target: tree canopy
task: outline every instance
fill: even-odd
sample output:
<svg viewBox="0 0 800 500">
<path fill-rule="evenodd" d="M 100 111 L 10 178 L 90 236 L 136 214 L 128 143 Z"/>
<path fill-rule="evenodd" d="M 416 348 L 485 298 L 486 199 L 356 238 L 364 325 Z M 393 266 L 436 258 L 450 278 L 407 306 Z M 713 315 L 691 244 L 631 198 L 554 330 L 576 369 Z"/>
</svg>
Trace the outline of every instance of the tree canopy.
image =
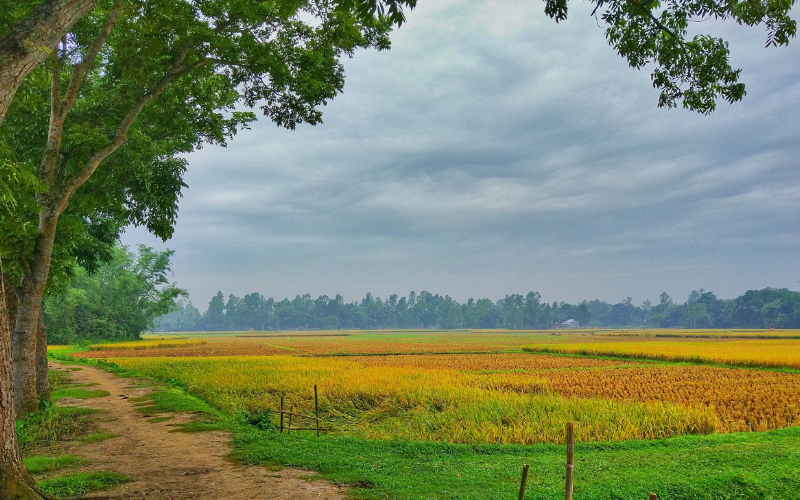
<svg viewBox="0 0 800 500">
<path fill-rule="evenodd" d="M 170 281 L 170 259 L 172 251 L 158 252 L 141 244 L 135 253 L 123 246 L 114 246 L 111 261 L 91 273 L 80 267 L 74 280 L 63 289 L 46 297 L 44 307 L 44 319 L 48 342 L 54 344 L 67 344 L 82 340 L 129 340 L 138 339 L 141 333 L 152 328 L 154 319 L 177 309 L 175 299 L 186 293 Z"/>
<path fill-rule="evenodd" d="M 659 107 L 675 107 L 679 104 L 688 109 L 707 114 L 715 110 L 718 99 L 732 103 L 741 100 L 745 94 L 745 86 L 739 79 L 741 70 L 731 67 L 729 45 L 724 39 L 704 33 L 691 34 L 689 27 L 709 20 L 729 21 L 748 26 L 764 26 L 766 31 L 765 47 L 787 45 L 796 34 L 796 21 L 789 16 L 795 0 L 671 0 L 664 2 L 657 0 L 592 0 L 594 7 L 592 15 L 604 26 L 607 41 L 632 67 L 640 69 L 648 65 L 654 66 L 651 75 L 653 86 L 660 91 Z M 558 22 L 567 19 L 569 0 L 545 0 L 545 13 Z"/>
</svg>

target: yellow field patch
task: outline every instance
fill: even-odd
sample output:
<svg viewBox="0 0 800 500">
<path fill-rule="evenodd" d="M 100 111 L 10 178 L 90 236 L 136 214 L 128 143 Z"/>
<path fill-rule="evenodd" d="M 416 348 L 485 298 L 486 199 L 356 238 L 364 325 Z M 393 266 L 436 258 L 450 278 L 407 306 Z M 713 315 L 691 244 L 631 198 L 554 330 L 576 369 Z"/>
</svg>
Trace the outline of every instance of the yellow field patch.
<svg viewBox="0 0 800 500">
<path fill-rule="evenodd" d="M 698 340 L 692 341 L 668 339 L 646 340 L 631 342 L 580 342 L 564 344 L 541 343 L 525 346 L 523 350 L 533 352 L 549 352 L 645 358 L 650 359 L 728 364 L 759 367 L 777 367 L 800 368 L 800 340 L 769 340 L 765 339 L 743 340 Z"/>
</svg>

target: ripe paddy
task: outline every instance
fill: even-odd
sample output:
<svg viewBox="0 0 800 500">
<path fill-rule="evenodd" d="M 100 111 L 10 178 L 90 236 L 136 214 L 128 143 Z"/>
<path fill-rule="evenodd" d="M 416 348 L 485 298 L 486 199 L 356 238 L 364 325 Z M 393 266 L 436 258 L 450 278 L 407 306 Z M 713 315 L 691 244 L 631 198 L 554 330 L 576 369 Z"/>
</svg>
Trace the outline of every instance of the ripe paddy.
<svg viewBox="0 0 800 500">
<path fill-rule="evenodd" d="M 576 421 L 577 438 L 583 442 L 658 439 L 683 435 L 771 430 L 800 425 L 800 373 L 649 361 L 645 359 L 614 359 L 526 352 L 522 349 L 668 359 L 670 355 L 693 359 L 703 352 L 705 361 L 791 367 L 792 349 L 800 348 L 800 340 L 739 339 L 732 333 L 705 338 L 640 336 L 631 341 L 632 331 L 623 336 L 554 332 L 278 332 L 196 335 L 195 340 L 148 340 L 147 349 L 125 345 L 79 354 L 88 357 L 99 357 L 157 380 L 174 382 L 222 410 L 255 414 L 277 407 L 282 395 L 287 405 L 310 411 L 314 384 L 319 387 L 321 415 L 336 433 L 358 438 L 496 444 L 558 443 L 563 439 L 563 422 Z"/>
</svg>

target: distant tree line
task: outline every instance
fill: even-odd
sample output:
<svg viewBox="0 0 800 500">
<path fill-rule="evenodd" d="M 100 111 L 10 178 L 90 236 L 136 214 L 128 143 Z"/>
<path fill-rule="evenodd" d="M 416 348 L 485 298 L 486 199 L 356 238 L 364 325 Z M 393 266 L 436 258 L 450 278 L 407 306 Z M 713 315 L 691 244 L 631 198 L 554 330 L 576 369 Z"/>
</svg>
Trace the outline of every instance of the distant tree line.
<svg viewBox="0 0 800 500">
<path fill-rule="evenodd" d="M 340 294 L 332 298 L 324 295 L 315 299 L 309 294 L 299 295 L 292 299 L 275 300 L 256 292 L 240 297 L 231 294 L 227 298 L 219 291 L 211 300 L 206 311 L 202 313 L 188 300 L 180 302 L 179 309 L 157 319 L 156 326 L 157 331 L 231 331 L 311 329 L 548 329 L 571 318 L 579 321 L 581 326 L 594 327 L 773 328 L 800 328 L 800 293 L 786 289 L 767 288 L 762 290 L 752 290 L 735 299 L 718 299 L 713 292 L 693 291 L 685 303 L 675 303 L 667 293 L 662 293 L 658 304 L 654 305 L 648 300 L 637 306 L 630 297 L 616 304 L 595 300 L 572 304 L 561 302 L 545 303 L 538 292 L 530 292 L 526 295 L 512 294 L 496 301 L 485 298 L 461 303 L 446 295 L 432 294 L 426 291 L 400 296 L 393 294 L 385 300 L 367 293 L 361 301 L 346 302 Z"/>
</svg>

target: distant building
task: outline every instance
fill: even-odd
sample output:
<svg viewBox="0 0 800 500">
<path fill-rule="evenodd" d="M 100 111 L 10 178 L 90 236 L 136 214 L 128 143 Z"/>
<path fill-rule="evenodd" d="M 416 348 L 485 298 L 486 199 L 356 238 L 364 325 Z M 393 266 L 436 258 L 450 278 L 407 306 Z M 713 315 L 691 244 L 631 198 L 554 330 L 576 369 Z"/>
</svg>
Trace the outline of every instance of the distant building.
<svg viewBox="0 0 800 500">
<path fill-rule="evenodd" d="M 562 323 L 555 325 L 555 328 L 562 329 L 573 329 L 580 328 L 580 322 L 574 319 L 568 319 Z"/>
</svg>

